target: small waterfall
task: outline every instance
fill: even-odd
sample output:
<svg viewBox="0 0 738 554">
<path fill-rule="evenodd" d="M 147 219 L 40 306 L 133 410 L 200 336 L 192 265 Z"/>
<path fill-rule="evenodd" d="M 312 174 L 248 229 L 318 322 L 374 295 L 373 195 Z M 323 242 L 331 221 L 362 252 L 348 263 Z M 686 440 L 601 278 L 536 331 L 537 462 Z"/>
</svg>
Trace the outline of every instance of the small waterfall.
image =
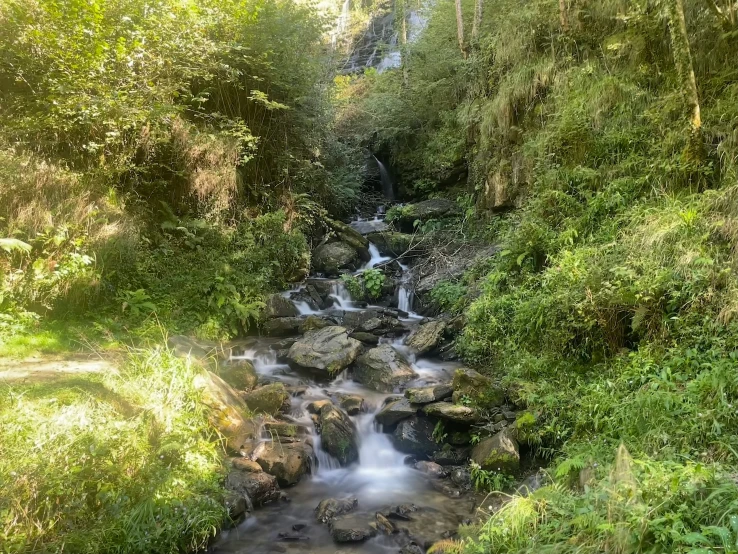
<svg viewBox="0 0 738 554">
<path fill-rule="evenodd" d="M 412 308 L 414 296 L 413 291 L 409 289 L 408 285 L 404 283 L 400 285 L 398 292 L 398 309 L 405 312 L 409 314 L 412 312 Z"/>
<path fill-rule="evenodd" d="M 350 18 L 350 0 L 345 0 L 343 4 L 342 9 L 331 37 L 332 46 L 335 47 L 339 39 L 341 39 L 348 29 Z"/>
<path fill-rule="evenodd" d="M 343 282 L 339 280 L 332 282 L 330 296 L 334 301 L 334 305 L 338 307 L 338 309 L 345 311 L 360 311 L 361 308 L 354 307 L 353 302 L 350 295 Z"/>
<path fill-rule="evenodd" d="M 364 266 L 363 269 L 372 269 L 377 265 L 387 261 L 391 260 L 392 258 L 386 256 L 382 256 L 377 247 L 373 243 L 369 243 L 369 251 L 371 258 Z"/>
<path fill-rule="evenodd" d="M 394 200 L 394 188 L 392 180 L 388 170 L 375 155 L 374 158 L 378 165 L 384 197 L 390 200 Z"/>
</svg>

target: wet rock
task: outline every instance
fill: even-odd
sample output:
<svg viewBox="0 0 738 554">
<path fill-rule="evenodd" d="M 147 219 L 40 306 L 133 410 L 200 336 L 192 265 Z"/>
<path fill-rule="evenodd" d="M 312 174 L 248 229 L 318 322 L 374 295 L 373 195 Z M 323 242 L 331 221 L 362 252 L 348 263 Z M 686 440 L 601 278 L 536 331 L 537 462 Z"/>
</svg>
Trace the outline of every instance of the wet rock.
<svg viewBox="0 0 738 554">
<path fill-rule="evenodd" d="M 440 198 L 422 201 L 417 203 L 405 205 L 402 209 L 398 218 L 397 223 L 401 231 L 411 233 L 414 229 L 415 221 L 420 220 L 422 223 L 432 219 L 439 219 L 458 215 L 462 212 L 457 204 L 451 200 Z"/>
<path fill-rule="evenodd" d="M 248 512 L 248 506 L 247 499 L 241 494 L 232 491 L 226 493 L 224 497 L 224 505 L 226 509 L 229 522 L 237 522 Z"/>
<path fill-rule="evenodd" d="M 376 530 L 366 521 L 366 516 L 353 515 L 343 516 L 333 519 L 330 525 L 330 530 L 333 540 L 340 543 L 351 542 L 361 542 L 376 535 Z"/>
<path fill-rule="evenodd" d="M 411 234 L 389 231 L 370 232 L 367 236 L 368 240 L 375 244 L 380 253 L 384 256 L 398 257 L 405 256 L 414 256 L 420 254 L 423 249 L 420 244 L 420 239 Z"/>
<path fill-rule="evenodd" d="M 339 395 L 339 403 L 340 407 L 344 409 L 349 415 L 356 415 L 364 410 L 365 407 L 364 400 L 361 396 L 355 395 Z"/>
<path fill-rule="evenodd" d="M 302 533 L 298 532 L 279 532 L 278 535 L 278 539 L 282 541 L 289 542 L 308 541 L 310 537 Z"/>
<path fill-rule="evenodd" d="M 511 474 L 516 473 L 519 469 L 520 461 L 520 457 L 518 444 L 509 428 L 506 428 L 491 437 L 484 439 L 474 447 L 471 458 L 485 470 L 492 471 L 499 471 Z"/>
<path fill-rule="evenodd" d="M 303 396 L 306 392 L 309 386 L 306 385 L 288 385 L 285 387 L 290 396 L 297 397 Z"/>
<path fill-rule="evenodd" d="M 302 318 L 298 317 L 280 317 L 268 320 L 264 323 L 262 328 L 264 335 L 272 337 L 285 336 L 298 334 L 300 326 L 302 323 Z"/>
<path fill-rule="evenodd" d="M 445 481 L 439 481 L 435 480 L 431 482 L 431 486 L 437 491 L 441 493 L 450 498 L 459 498 L 463 492 L 460 489 Z"/>
<path fill-rule="evenodd" d="M 238 390 L 251 390 L 257 385 L 259 377 L 251 361 L 243 359 L 231 361 L 221 364 L 219 371 L 220 377 L 227 383 Z"/>
<path fill-rule="evenodd" d="M 419 545 L 424 549 L 429 548 L 433 543 L 453 535 L 461 522 L 461 517 L 449 511 L 428 507 L 422 507 L 410 512 L 406 512 L 407 520 L 396 517 L 384 510 L 381 512 L 393 522 L 397 531 L 403 535 L 409 542 Z M 434 480 L 430 483 L 442 487 L 446 482 Z"/>
<path fill-rule="evenodd" d="M 263 472 L 258 473 L 241 471 L 234 468 L 227 474 L 225 488 L 227 490 L 235 492 L 247 498 L 251 505 L 256 506 L 261 506 L 275 501 L 279 499 L 280 495 L 276 477 Z"/>
<path fill-rule="evenodd" d="M 379 411 L 375 417 L 375 421 L 381 425 L 386 426 L 391 426 L 406 418 L 416 415 L 418 408 L 417 406 L 413 406 L 406 398 L 399 398 L 389 402 Z"/>
<path fill-rule="evenodd" d="M 265 430 L 271 434 L 284 438 L 293 438 L 302 436 L 303 437 L 309 434 L 308 429 L 303 426 L 292 423 L 281 421 L 269 421 L 264 424 Z"/>
<path fill-rule="evenodd" d="M 456 370 L 453 381 L 453 401 L 458 402 L 465 397 L 484 407 L 499 406 L 503 404 L 505 395 L 503 390 L 493 383 L 491 379 L 471 369 L 465 368 L 461 368 Z"/>
<path fill-rule="evenodd" d="M 344 242 L 333 242 L 318 246 L 313 253 L 312 262 L 314 271 L 329 276 L 338 276 L 341 270 L 346 269 L 354 271 L 359 265 L 359 256 L 356 250 L 351 246 Z"/>
<path fill-rule="evenodd" d="M 394 505 L 389 507 L 382 512 L 387 518 L 403 521 L 408 521 L 412 520 L 412 515 L 420 509 L 413 504 L 403 504 L 401 505 Z"/>
<path fill-rule="evenodd" d="M 363 310 L 361 311 L 353 311 L 347 312 L 343 315 L 342 322 L 343 326 L 353 330 L 357 330 L 367 322 L 375 318 L 379 318 L 380 313 L 376 310 Z"/>
<path fill-rule="evenodd" d="M 278 413 L 285 405 L 289 408 L 289 395 L 285 387 L 282 383 L 273 383 L 258 388 L 243 395 L 243 400 L 251 411 L 271 415 Z"/>
<path fill-rule="evenodd" d="M 312 456 L 312 448 L 305 443 L 282 444 L 269 441 L 258 448 L 256 454 L 256 461 L 265 472 L 276 477 L 280 486 L 289 486 L 297 484 L 303 475 L 310 471 Z"/>
<path fill-rule="evenodd" d="M 353 338 L 360 341 L 365 344 L 373 345 L 377 345 L 379 341 L 379 336 L 366 332 L 360 331 L 356 331 L 349 334 L 349 337 Z"/>
<path fill-rule="evenodd" d="M 420 388 L 411 388 L 406 390 L 405 393 L 406 398 L 411 402 L 415 404 L 426 404 L 443 400 L 450 397 L 453 393 L 453 387 L 450 383 L 446 383 Z"/>
<path fill-rule="evenodd" d="M 194 378 L 194 387 L 200 391 L 200 400 L 208 409 L 208 416 L 211 423 L 226 439 L 226 449 L 231 452 L 238 452 L 244 444 L 256 437 L 258 433 L 258 426 L 249 416 L 248 407 L 238 393 L 220 377 L 208 371 L 204 371 Z"/>
<path fill-rule="evenodd" d="M 369 240 L 356 230 L 349 225 L 342 222 L 326 218 L 325 220 L 327 224 L 338 236 L 340 240 L 355 249 L 363 261 L 369 261 L 371 257 L 368 249 L 369 245 Z"/>
<path fill-rule="evenodd" d="M 423 410 L 427 415 L 454 422 L 470 425 L 481 420 L 481 416 L 477 410 L 471 407 L 455 404 L 448 402 L 436 402 L 425 406 Z"/>
<path fill-rule="evenodd" d="M 418 461 L 414 466 L 417 470 L 431 477 L 436 478 L 443 478 L 447 476 L 447 472 L 445 468 L 438 464 L 434 462 L 424 461 Z"/>
<path fill-rule="evenodd" d="M 338 326 L 330 326 L 317 330 L 309 331 L 291 347 L 288 356 L 291 362 L 300 367 L 323 371 L 333 375 L 354 362 L 362 349 L 362 344 L 358 341 L 349 337 L 346 328 Z"/>
<path fill-rule="evenodd" d="M 467 431 L 455 431 L 450 434 L 447 439 L 450 444 L 456 446 L 463 446 L 468 444 L 471 440 L 471 434 Z"/>
<path fill-rule="evenodd" d="M 315 509 L 316 519 L 322 523 L 328 523 L 337 516 L 346 514 L 354 510 L 358 505 L 358 499 L 354 496 L 342 499 L 331 498 L 321 501 Z"/>
<path fill-rule="evenodd" d="M 395 528 L 393 524 L 383 515 L 379 512 L 375 513 L 376 524 L 378 531 L 384 534 L 389 535 L 395 532 Z"/>
<path fill-rule="evenodd" d="M 362 323 L 358 328 L 359 331 L 364 332 L 370 332 L 374 331 L 378 329 L 382 326 L 382 320 L 378 317 L 374 317 Z"/>
<path fill-rule="evenodd" d="M 461 466 L 453 469 L 450 474 L 450 478 L 453 483 L 458 487 L 463 490 L 470 490 L 472 487 L 472 483 L 470 471 L 465 467 Z"/>
<path fill-rule="evenodd" d="M 410 418 L 400 421 L 395 431 L 392 436 L 392 441 L 396 448 L 401 452 L 427 458 L 431 456 L 440 447 L 433 438 L 434 424 L 428 419 L 415 416 Z"/>
<path fill-rule="evenodd" d="M 320 414 L 321 442 L 323 449 L 334 457 L 344 466 L 345 466 L 358 460 L 358 446 L 356 434 L 356 429 L 353 423 L 343 411 L 332 405 L 328 405 L 321 408 Z"/>
<path fill-rule="evenodd" d="M 324 318 L 319 317 L 315 315 L 309 315 L 302 323 L 299 327 L 299 332 L 304 334 L 309 331 L 319 329 L 333 325 L 332 322 Z"/>
<path fill-rule="evenodd" d="M 387 343 L 369 350 L 356 360 L 353 370 L 353 379 L 375 390 L 382 392 L 391 392 L 396 388 L 406 383 L 417 376 L 405 359 Z"/>
<path fill-rule="evenodd" d="M 415 543 L 411 543 L 399 549 L 400 554 L 424 554 L 425 550 Z"/>
<path fill-rule="evenodd" d="M 415 331 L 411 334 L 405 342 L 406 346 L 421 354 L 431 351 L 440 343 L 446 328 L 446 323 L 442 321 L 432 321 L 422 325 Z"/>
<path fill-rule="evenodd" d="M 442 450 L 436 451 L 430 459 L 442 466 L 452 466 L 465 464 L 470 455 L 470 448 L 457 448 L 446 446 Z"/>
<path fill-rule="evenodd" d="M 294 303 L 280 294 L 273 294 L 267 298 L 265 303 L 264 314 L 267 319 L 295 317 L 299 315 L 299 312 Z"/>
<path fill-rule="evenodd" d="M 319 414 L 321 410 L 324 406 L 327 406 L 332 404 L 331 400 L 324 399 L 322 400 L 317 400 L 312 402 L 307 405 L 307 409 L 309 413 L 314 414 Z"/>
<path fill-rule="evenodd" d="M 306 529 L 308 527 L 307 524 L 295 524 L 292 526 L 292 530 L 295 531 L 302 531 Z"/>
<path fill-rule="evenodd" d="M 248 458 L 238 457 L 240 458 L 233 458 L 231 461 L 231 467 L 238 470 L 246 472 L 258 473 L 263 471 L 260 465 L 256 462 Z"/>
</svg>

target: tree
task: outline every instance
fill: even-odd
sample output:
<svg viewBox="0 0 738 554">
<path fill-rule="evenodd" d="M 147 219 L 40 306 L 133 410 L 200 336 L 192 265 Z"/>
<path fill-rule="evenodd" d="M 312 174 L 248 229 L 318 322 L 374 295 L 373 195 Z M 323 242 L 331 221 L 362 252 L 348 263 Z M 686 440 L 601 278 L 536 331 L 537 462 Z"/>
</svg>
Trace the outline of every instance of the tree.
<svg viewBox="0 0 738 554">
<path fill-rule="evenodd" d="M 682 89 L 691 112 L 690 122 L 694 133 L 699 134 L 701 127 L 701 117 L 699 99 L 690 46 L 687 32 L 683 0 L 665 0 L 666 7 L 672 45 L 672 53 Z"/>
<path fill-rule="evenodd" d="M 475 8 L 473 21 L 472 34 L 472 40 L 475 41 L 477 40 L 481 23 L 483 12 L 483 4 L 484 0 L 475 0 Z"/>
<path fill-rule="evenodd" d="M 462 9 L 461 0 L 455 0 L 456 15 L 457 29 L 457 35 L 459 46 L 463 56 L 466 57 L 466 54 L 464 40 L 464 31 L 463 14 Z"/>
<path fill-rule="evenodd" d="M 568 22 L 568 16 L 567 11 L 566 0 L 559 0 L 559 12 L 560 24 L 563 31 L 567 32 L 569 27 Z"/>
<path fill-rule="evenodd" d="M 724 6 L 720 7 L 718 4 L 718 0 L 704 0 L 708 8 L 719 20 L 724 29 L 728 31 L 735 29 L 736 25 L 736 4 L 731 0 L 723 0 Z"/>
</svg>

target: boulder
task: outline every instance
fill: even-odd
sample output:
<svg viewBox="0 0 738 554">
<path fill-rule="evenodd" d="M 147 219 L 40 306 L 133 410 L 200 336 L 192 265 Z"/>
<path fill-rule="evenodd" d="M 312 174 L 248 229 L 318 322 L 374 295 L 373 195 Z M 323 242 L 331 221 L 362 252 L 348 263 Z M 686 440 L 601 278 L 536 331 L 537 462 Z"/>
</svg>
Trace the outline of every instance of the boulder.
<svg viewBox="0 0 738 554">
<path fill-rule="evenodd" d="M 265 422 L 264 425 L 265 430 L 274 436 L 285 438 L 293 438 L 302 436 L 306 436 L 310 433 L 307 428 L 301 425 L 284 421 L 279 421 L 275 420 Z"/>
<path fill-rule="evenodd" d="M 419 461 L 414 465 L 415 469 L 431 477 L 436 478 L 442 478 L 447 476 L 447 471 L 440 465 L 434 462 L 424 461 Z"/>
<path fill-rule="evenodd" d="M 344 466 L 348 465 L 358 460 L 359 451 L 355 425 L 350 419 L 342 410 L 331 404 L 322 407 L 320 413 L 321 443 L 322 448 L 334 457 Z"/>
<path fill-rule="evenodd" d="M 416 415 L 419 407 L 411 405 L 408 399 L 404 398 L 398 398 L 387 403 L 375 416 L 375 421 L 381 425 L 386 426 L 392 426 L 396 424 L 400 421 Z"/>
<path fill-rule="evenodd" d="M 324 406 L 327 406 L 332 404 L 331 400 L 325 399 L 321 399 L 323 400 L 318 400 L 310 402 L 307 406 L 308 412 L 312 414 L 319 414 L 321 410 Z"/>
<path fill-rule="evenodd" d="M 379 311 L 371 309 L 370 310 L 352 311 L 346 312 L 343 316 L 342 321 L 342 325 L 352 330 L 358 330 L 367 322 L 375 318 L 379 318 L 381 314 Z"/>
<path fill-rule="evenodd" d="M 279 317 L 277 318 L 269 319 L 263 324 L 262 328 L 264 335 L 272 337 L 285 336 L 298 334 L 301 325 L 303 321 L 301 317 Z"/>
<path fill-rule="evenodd" d="M 440 343 L 446 328 L 446 323 L 442 321 L 432 321 L 422 325 L 415 331 L 411 334 L 404 343 L 418 354 L 423 354 L 432 350 Z"/>
<path fill-rule="evenodd" d="M 341 270 L 355 270 L 359 264 L 359 256 L 356 250 L 351 246 L 344 242 L 333 242 L 318 246 L 313 253 L 312 263 L 314 271 L 321 273 L 328 276 L 338 276 Z"/>
<path fill-rule="evenodd" d="M 299 315 L 299 312 L 294 303 L 280 294 L 273 294 L 266 299 L 264 311 L 264 316 L 268 319 L 290 317 L 295 317 Z"/>
<path fill-rule="evenodd" d="M 219 370 L 220 377 L 227 383 L 238 390 L 251 390 L 258 384 L 258 375 L 251 361 L 245 360 L 237 360 L 229 361 L 220 365 Z"/>
<path fill-rule="evenodd" d="M 340 407 L 346 411 L 348 415 L 356 415 L 364 410 L 365 407 L 364 400 L 361 396 L 348 394 L 343 395 L 339 395 L 339 403 Z"/>
<path fill-rule="evenodd" d="M 331 326 L 321 329 L 309 331 L 290 348 L 288 356 L 290 362 L 300 367 L 318 370 L 333 374 L 339 372 L 355 361 L 362 349 L 362 344 L 358 341 L 349 337 L 346 328 L 338 326 Z"/>
<path fill-rule="evenodd" d="M 272 442 L 267 442 L 260 446 L 255 453 L 256 461 L 265 472 L 276 477 L 280 486 L 289 486 L 297 484 L 303 475 L 310 472 L 312 457 L 312 447 L 306 443 L 283 444 Z"/>
<path fill-rule="evenodd" d="M 333 519 L 330 525 L 330 530 L 333 540 L 340 543 L 351 542 L 361 542 L 376 535 L 376 530 L 370 524 L 366 515 L 350 515 L 343 516 Z"/>
<path fill-rule="evenodd" d="M 233 388 L 218 376 L 208 371 L 204 371 L 195 377 L 193 385 L 201 392 L 200 400 L 208 409 L 208 416 L 211 423 L 225 438 L 227 451 L 238 453 L 244 444 L 258 436 L 258 425 L 252 420 L 248 418 L 248 408 L 244 401 Z"/>
<path fill-rule="evenodd" d="M 326 319 L 319 317 L 315 315 L 310 315 L 299 325 L 299 332 L 304 334 L 305 333 L 312 330 L 322 329 L 322 328 L 333 325 L 333 323 Z"/>
<path fill-rule="evenodd" d="M 405 393 L 406 398 L 411 402 L 415 404 L 427 404 L 440 401 L 452 396 L 453 392 L 453 386 L 449 383 L 445 383 L 421 388 L 411 388 L 406 390 Z"/>
<path fill-rule="evenodd" d="M 256 462 L 248 458 L 239 457 L 231 459 L 231 467 L 240 471 L 258 473 L 263 471 L 260 465 Z"/>
<path fill-rule="evenodd" d="M 379 337 L 371 333 L 360 331 L 356 331 L 349 334 L 349 337 L 360 341 L 365 344 L 376 346 L 379 342 Z"/>
<path fill-rule="evenodd" d="M 393 348 L 387 344 L 383 344 L 366 352 L 357 359 L 354 366 L 352 375 L 355 380 L 375 390 L 382 392 L 391 392 L 396 388 L 408 382 L 417 376 L 405 359 Z"/>
<path fill-rule="evenodd" d="M 423 250 L 418 246 L 419 239 L 411 234 L 390 231 L 371 232 L 366 236 L 371 242 L 375 244 L 380 253 L 384 256 L 398 257 L 412 255 L 417 255 Z"/>
<path fill-rule="evenodd" d="M 456 369 L 453 380 L 453 386 L 454 390 L 453 397 L 454 402 L 458 402 L 465 397 L 473 401 L 480 406 L 485 407 L 499 406 L 503 404 L 505 396 L 504 391 L 493 383 L 491 379 L 471 369 L 465 368 Z"/>
<path fill-rule="evenodd" d="M 433 438 L 434 424 L 428 419 L 416 416 L 409 418 L 399 422 L 392 436 L 392 441 L 396 448 L 401 452 L 414 455 L 423 458 L 429 458 L 440 447 Z"/>
<path fill-rule="evenodd" d="M 443 449 L 436 451 L 431 458 L 432 461 L 442 466 L 452 466 L 465 465 L 470 455 L 470 449 L 468 448 L 451 447 L 447 445 Z"/>
<path fill-rule="evenodd" d="M 459 405 L 448 402 L 437 402 L 424 406 L 423 411 L 427 415 L 454 422 L 469 425 L 480 421 L 481 416 L 476 409 L 468 406 Z"/>
<path fill-rule="evenodd" d="M 264 472 L 247 472 L 234 469 L 227 474 L 225 486 L 226 490 L 232 491 L 241 495 L 247 499 L 247 503 L 251 506 L 261 506 L 269 503 L 278 500 L 280 496 L 280 491 L 275 477 Z"/>
<path fill-rule="evenodd" d="M 243 399 L 245 403 L 251 411 L 271 415 L 278 413 L 285 405 L 289 407 L 289 401 L 290 397 L 285 387 L 282 383 L 273 383 L 258 388 L 243 395 Z"/>
<path fill-rule="evenodd" d="M 337 516 L 346 514 L 354 510 L 358 505 L 358 499 L 352 496 L 344 499 L 329 498 L 321 501 L 315 509 L 316 519 L 322 523 L 328 523 L 334 519 Z"/>
<path fill-rule="evenodd" d="M 418 203 L 405 205 L 400 211 L 397 221 L 399 227 L 402 231 L 411 232 L 414 230 L 415 221 L 419 220 L 425 222 L 434 219 L 438 219 L 460 215 L 461 211 L 458 204 L 450 200 L 441 198 L 424 200 Z"/>
<path fill-rule="evenodd" d="M 453 483 L 458 487 L 463 490 L 470 490 L 473 485 L 470 470 L 466 467 L 462 466 L 451 469 L 450 478 Z"/>
<path fill-rule="evenodd" d="M 506 428 L 491 437 L 484 439 L 475 446 L 471 455 L 472 459 L 485 470 L 490 471 L 497 471 L 512 474 L 516 473 L 519 469 L 520 461 L 519 446 L 510 429 Z"/>
<path fill-rule="evenodd" d="M 248 510 L 248 503 L 245 497 L 238 493 L 230 491 L 232 492 L 226 492 L 223 499 L 224 505 L 227 511 L 228 520 L 227 525 L 228 526 L 238 523 Z"/>
<path fill-rule="evenodd" d="M 342 242 L 347 244 L 357 251 L 360 258 L 364 261 L 368 261 L 372 258 L 368 250 L 369 244 L 369 240 L 356 230 L 349 225 L 332 219 L 326 218 L 325 220 L 329 227 L 335 231 L 338 237 Z"/>
</svg>

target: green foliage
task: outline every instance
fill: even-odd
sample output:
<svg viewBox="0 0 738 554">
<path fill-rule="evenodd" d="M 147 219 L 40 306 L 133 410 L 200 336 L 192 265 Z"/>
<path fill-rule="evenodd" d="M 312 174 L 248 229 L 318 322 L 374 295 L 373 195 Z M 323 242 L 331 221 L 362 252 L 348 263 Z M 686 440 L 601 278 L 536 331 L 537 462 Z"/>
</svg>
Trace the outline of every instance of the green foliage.
<svg viewBox="0 0 738 554">
<path fill-rule="evenodd" d="M 445 428 L 443 421 L 439 420 L 436 424 L 432 433 L 432 437 L 436 443 L 441 444 L 443 443 L 448 435 Z"/>
<path fill-rule="evenodd" d="M 381 297 L 386 279 L 386 277 L 382 270 L 376 268 L 372 268 L 363 271 L 357 275 L 343 274 L 341 278 L 352 298 L 356 300 L 375 300 Z"/>
<path fill-rule="evenodd" d="M 450 313 L 458 313 L 462 311 L 466 304 L 465 299 L 467 292 L 467 288 L 463 283 L 446 280 L 441 280 L 430 292 L 430 298 L 434 306 L 440 311 Z"/>
<path fill-rule="evenodd" d="M 349 293 L 352 298 L 358 300 L 363 299 L 364 293 L 361 280 L 354 275 L 348 274 L 341 275 L 341 279 Z"/>
<path fill-rule="evenodd" d="M 163 350 L 134 351 L 119 374 L 81 375 L 50 383 L 5 385 L 0 393 L 0 436 L 3 452 L 0 462 L 0 482 L 7 493 L 0 501 L 0 538 L 5 552 L 66 551 L 84 553 L 138 553 L 188 551 L 204 547 L 226 517 L 221 498 L 221 468 L 217 446 L 192 381 L 199 369 L 186 365 Z"/>
<path fill-rule="evenodd" d="M 479 464 L 472 462 L 469 465 L 472 482 L 478 491 L 487 492 L 500 492 L 511 486 L 515 482 L 515 478 L 500 472 L 484 470 Z"/>
</svg>

